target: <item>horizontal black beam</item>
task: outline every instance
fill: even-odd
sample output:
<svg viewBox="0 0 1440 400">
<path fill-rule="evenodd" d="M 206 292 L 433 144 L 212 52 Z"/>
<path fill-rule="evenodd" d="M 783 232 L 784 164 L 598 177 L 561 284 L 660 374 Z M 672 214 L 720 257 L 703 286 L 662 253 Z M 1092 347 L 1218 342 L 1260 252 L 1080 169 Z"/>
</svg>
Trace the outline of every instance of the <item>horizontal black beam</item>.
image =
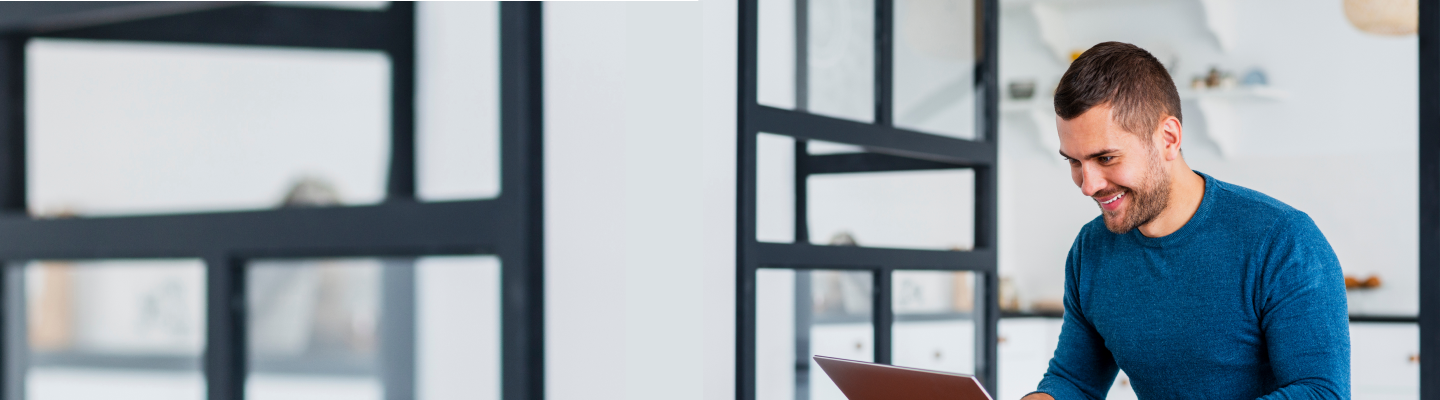
<svg viewBox="0 0 1440 400">
<path fill-rule="evenodd" d="M 394 202 L 371 206 L 315 208 L 177 215 L 35 220 L 24 216 L 0 217 L 0 260 L 44 259 L 198 257 L 219 253 L 243 257 L 359 256 L 493 253 L 498 245 L 513 240 L 521 216 L 504 213 L 499 200 L 438 203 Z"/>
<path fill-rule="evenodd" d="M 765 106 L 751 105 L 752 131 L 791 136 L 801 138 L 861 146 L 872 152 L 973 167 L 992 166 L 996 161 L 996 147 L 994 143 L 971 141 L 902 129 Z"/>
<path fill-rule="evenodd" d="M 806 244 L 752 243 L 755 264 L 761 267 L 778 267 L 802 269 L 850 269 L 854 270 L 895 269 L 955 270 L 992 271 L 996 270 L 996 255 L 993 250 L 981 249 L 970 251 L 923 250 L 843 246 L 821 246 Z"/>
<path fill-rule="evenodd" d="M 929 322 L 956 321 L 970 321 L 975 319 L 974 312 L 944 312 L 940 313 L 894 313 L 892 323 Z M 873 323 L 873 317 L 868 314 L 845 314 L 843 315 L 817 315 L 813 317 L 812 324 L 816 325 L 839 324 Z"/>
<path fill-rule="evenodd" d="M 393 34 L 396 27 L 388 12 L 354 10 L 246 5 L 149 18 L 83 28 L 40 32 L 35 36 L 62 38 L 223 45 L 250 45 L 313 48 L 384 50 L 392 47 L 391 42 L 402 36 Z"/>
<path fill-rule="evenodd" d="M 1419 316 L 1396 316 L 1374 315 L 1357 315 L 1353 314 L 1349 316 L 1349 321 L 1353 323 L 1419 323 Z"/>
<path fill-rule="evenodd" d="M 809 155 L 803 158 L 805 172 L 811 175 L 822 174 L 907 171 L 968 168 L 964 166 L 942 162 L 910 158 L 878 153 L 846 153 L 842 154 Z"/>
<path fill-rule="evenodd" d="M 202 10 L 233 6 L 242 2 L 206 2 L 184 1 L 171 2 L 157 1 L 17 1 L 13 2 L 0 2 L 0 34 L 25 34 L 63 29 L 70 29 Z"/>
</svg>

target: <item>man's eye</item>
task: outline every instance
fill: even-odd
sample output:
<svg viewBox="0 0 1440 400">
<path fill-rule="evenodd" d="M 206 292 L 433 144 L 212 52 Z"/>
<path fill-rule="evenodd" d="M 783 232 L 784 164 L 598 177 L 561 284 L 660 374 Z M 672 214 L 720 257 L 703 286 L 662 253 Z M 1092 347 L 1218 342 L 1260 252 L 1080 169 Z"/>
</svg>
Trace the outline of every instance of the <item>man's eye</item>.
<svg viewBox="0 0 1440 400">
<path fill-rule="evenodd" d="M 1108 163 L 1112 161 L 1115 157 L 1111 156 L 1104 156 L 1096 158 L 1102 163 Z"/>
</svg>

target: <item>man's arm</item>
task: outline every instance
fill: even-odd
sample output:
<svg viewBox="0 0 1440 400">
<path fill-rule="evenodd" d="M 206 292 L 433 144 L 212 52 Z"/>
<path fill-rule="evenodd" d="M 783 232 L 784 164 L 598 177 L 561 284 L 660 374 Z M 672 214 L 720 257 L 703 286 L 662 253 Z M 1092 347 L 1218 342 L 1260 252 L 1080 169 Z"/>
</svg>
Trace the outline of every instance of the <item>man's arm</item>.
<svg viewBox="0 0 1440 400">
<path fill-rule="evenodd" d="M 1104 345 L 1103 339 L 1086 318 L 1080 305 L 1080 288 L 1079 253 L 1084 235 L 1083 231 L 1073 245 L 1066 262 L 1065 292 L 1063 301 L 1065 311 L 1058 345 L 1047 371 L 1036 392 L 1026 396 L 1024 400 L 1051 400 L 1055 397 L 1066 400 L 1100 399 L 1105 397 L 1118 372 L 1118 368 L 1111 353 Z"/>
<path fill-rule="evenodd" d="M 1341 267 L 1329 244 L 1308 216 L 1297 212 L 1272 233 L 1260 294 L 1261 322 L 1274 375 L 1281 388 L 1261 399 L 1265 400 L 1324 399 L 1350 399 L 1350 347 L 1347 308 Z"/>
</svg>

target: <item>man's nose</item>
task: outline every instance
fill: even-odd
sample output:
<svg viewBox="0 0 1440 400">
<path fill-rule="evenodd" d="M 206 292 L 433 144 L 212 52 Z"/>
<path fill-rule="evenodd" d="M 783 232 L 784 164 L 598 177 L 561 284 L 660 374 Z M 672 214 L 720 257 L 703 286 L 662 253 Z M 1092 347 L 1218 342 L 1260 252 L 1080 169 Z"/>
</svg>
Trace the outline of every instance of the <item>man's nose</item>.
<svg viewBox="0 0 1440 400">
<path fill-rule="evenodd" d="M 1080 169 L 1081 177 L 1080 189 L 1085 196 L 1092 196 L 1092 197 L 1107 186 L 1097 167 L 1082 165 Z"/>
</svg>

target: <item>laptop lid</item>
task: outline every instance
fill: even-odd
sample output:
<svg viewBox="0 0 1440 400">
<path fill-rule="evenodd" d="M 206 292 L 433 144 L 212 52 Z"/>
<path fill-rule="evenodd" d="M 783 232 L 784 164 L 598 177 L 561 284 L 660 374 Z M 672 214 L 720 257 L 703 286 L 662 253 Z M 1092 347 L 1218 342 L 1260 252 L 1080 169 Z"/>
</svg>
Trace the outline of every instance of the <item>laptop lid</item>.
<svg viewBox="0 0 1440 400">
<path fill-rule="evenodd" d="M 815 360 L 849 400 L 887 400 L 896 399 L 919 400 L 993 400 L 974 376 L 880 364 L 822 356 L 813 356 Z"/>
</svg>

